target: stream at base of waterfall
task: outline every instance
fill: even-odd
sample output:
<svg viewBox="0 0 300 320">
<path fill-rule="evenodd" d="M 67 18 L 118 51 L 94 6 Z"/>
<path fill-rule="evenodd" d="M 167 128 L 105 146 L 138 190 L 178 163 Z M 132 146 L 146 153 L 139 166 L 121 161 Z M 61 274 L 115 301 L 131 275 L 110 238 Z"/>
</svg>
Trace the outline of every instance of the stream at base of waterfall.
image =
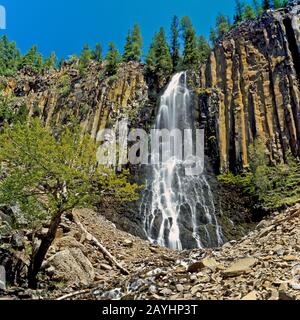
<svg viewBox="0 0 300 320">
<path fill-rule="evenodd" d="M 141 204 L 141 211 L 144 221 L 144 228 L 149 240 L 154 243 L 177 250 L 218 246 L 223 243 L 221 228 L 218 223 L 213 194 L 204 171 L 202 174 L 193 176 L 185 174 L 186 161 L 171 155 L 166 159 L 152 166 L 151 173 L 146 181 L 146 185 Z M 187 129 L 195 129 L 195 113 L 190 90 L 188 89 L 186 72 L 181 72 L 174 75 L 162 97 L 155 124 L 155 129 L 160 130 L 166 129 L 170 130 L 179 129 L 183 131 Z M 183 149 L 187 146 L 195 143 L 192 135 L 189 140 L 173 141 Z M 159 151 L 165 146 L 161 141 Z"/>
</svg>

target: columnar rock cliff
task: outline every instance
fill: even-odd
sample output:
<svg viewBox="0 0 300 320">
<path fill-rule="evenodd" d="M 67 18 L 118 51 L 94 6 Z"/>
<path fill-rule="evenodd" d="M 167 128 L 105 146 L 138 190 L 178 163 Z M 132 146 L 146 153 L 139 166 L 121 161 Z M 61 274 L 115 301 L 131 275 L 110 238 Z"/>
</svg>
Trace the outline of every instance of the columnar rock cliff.
<svg viewBox="0 0 300 320">
<path fill-rule="evenodd" d="M 230 170 L 239 171 L 249 165 L 249 146 L 257 137 L 264 142 L 271 161 L 281 161 L 290 150 L 295 155 L 300 155 L 300 93 L 299 89 L 300 73 L 300 4 L 277 11 L 270 11 L 264 14 L 260 19 L 253 21 L 245 21 L 239 27 L 235 28 L 216 44 L 207 64 L 201 71 L 201 84 L 204 89 L 201 95 L 201 107 L 207 118 L 208 124 L 208 135 L 211 151 L 215 158 L 215 166 L 222 172 Z"/>
<path fill-rule="evenodd" d="M 53 126 L 70 121 L 72 117 L 79 121 L 83 127 L 95 137 L 101 128 L 111 127 L 119 118 L 128 117 L 131 122 L 138 122 L 138 114 L 141 113 L 148 100 L 148 90 L 147 85 L 144 79 L 142 66 L 136 63 L 124 64 L 121 65 L 116 75 L 112 77 L 106 77 L 103 65 L 98 63 L 92 62 L 86 70 L 81 74 L 75 63 L 67 63 L 59 72 L 54 71 L 39 75 L 30 72 L 18 74 L 15 78 L 6 79 L 4 78 L 0 79 L 4 89 L 4 93 L 13 109 L 17 110 L 20 106 L 25 105 L 28 110 L 30 116 L 38 116 L 45 121 L 46 125 Z"/>
</svg>

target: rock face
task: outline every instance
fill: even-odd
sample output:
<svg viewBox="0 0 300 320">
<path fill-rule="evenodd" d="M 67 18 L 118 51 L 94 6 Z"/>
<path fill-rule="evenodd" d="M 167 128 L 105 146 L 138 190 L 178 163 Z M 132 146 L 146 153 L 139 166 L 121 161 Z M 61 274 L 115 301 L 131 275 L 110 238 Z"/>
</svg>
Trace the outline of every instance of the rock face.
<svg viewBox="0 0 300 320">
<path fill-rule="evenodd" d="M 35 74 L 19 74 L 15 78 L 5 79 L 1 78 L 2 86 L 6 97 L 13 98 L 11 103 L 15 109 L 24 104 L 29 110 L 29 116 L 37 116 L 44 120 L 47 125 L 52 126 L 63 124 L 69 121 L 73 117 L 95 138 L 100 129 L 112 127 L 116 121 L 126 116 L 132 122 L 137 122 L 137 116 L 148 100 L 148 88 L 143 75 L 143 69 L 141 65 L 137 63 L 122 64 L 119 69 L 117 74 L 112 77 L 105 76 L 105 70 L 103 65 L 92 61 L 83 74 L 78 71 L 76 63 L 65 65 L 59 72 L 54 71 L 39 75 Z"/>
<path fill-rule="evenodd" d="M 300 155 L 300 93 L 299 89 L 300 73 L 300 4 L 280 10 L 267 12 L 259 20 L 247 21 L 231 31 L 221 40 L 216 45 L 207 64 L 201 71 L 201 84 L 204 89 L 201 95 L 201 108 L 207 119 L 208 127 L 208 143 L 215 161 L 215 167 L 222 172 L 230 170 L 238 171 L 249 166 L 249 146 L 257 137 L 266 144 L 266 151 L 271 161 L 281 161 L 290 150 L 295 155 Z"/>
</svg>

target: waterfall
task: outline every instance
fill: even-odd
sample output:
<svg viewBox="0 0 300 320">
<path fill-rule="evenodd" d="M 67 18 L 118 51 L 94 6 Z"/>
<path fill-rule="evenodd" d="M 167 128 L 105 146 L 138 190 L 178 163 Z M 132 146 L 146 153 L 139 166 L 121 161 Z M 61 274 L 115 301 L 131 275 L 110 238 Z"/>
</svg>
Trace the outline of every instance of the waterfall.
<svg viewBox="0 0 300 320">
<path fill-rule="evenodd" d="M 152 166 L 151 173 L 146 183 L 146 189 L 143 195 L 141 205 L 141 213 L 144 219 L 144 229 L 150 241 L 157 244 L 177 250 L 192 248 L 200 248 L 221 245 L 222 241 L 221 229 L 217 220 L 213 194 L 205 174 L 194 176 L 186 175 L 184 168 L 186 164 L 182 159 L 170 154 L 165 161 L 161 161 Z M 191 93 L 187 86 L 187 79 L 186 72 L 181 72 L 174 75 L 162 97 L 154 128 L 160 130 L 166 129 L 170 130 L 177 129 L 183 131 L 187 129 L 195 129 L 194 107 Z M 188 139 L 174 140 L 174 148 L 181 149 L 195 145 L 192 135 Z M 160 142 L 159 152 L 164 148 L 164 142 Z M 159 157 L 159 154 L 152 154 L 152 158 Z"/>
</svg>

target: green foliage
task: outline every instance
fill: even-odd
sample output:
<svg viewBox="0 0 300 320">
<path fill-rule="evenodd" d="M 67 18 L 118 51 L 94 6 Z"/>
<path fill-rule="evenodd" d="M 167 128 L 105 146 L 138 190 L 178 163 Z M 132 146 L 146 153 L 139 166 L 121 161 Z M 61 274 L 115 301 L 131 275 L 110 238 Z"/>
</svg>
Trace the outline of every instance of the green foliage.
<svg viewBox="0 0 300 320">
<path fill-rule="evenodd" d="M 288 3 L 288 0 L 273 0 L 273 8 L 276 9 L 274 10 L 279 9 L 283 7 L 286 7 Z"/>
<path fill-rule="evenodd" d="M 139 62 L 141 61 L 142 51 L 142 38 L 139 25 L 135 23 L 132 33 L 129 29 L 124 49 L 123 59 L 125 62 L 134 61 Z"/>
<path fill-rule="evenodd" d="M 90 48 L 89 45 L 86 44 L 81 52 L 79 59 L 79 70 L 81 74 L 83 74 L 85 70 L 88 66 L 92 58 L 93 54 L 93 53 Z"/>
<path fill-rule="evenodd" d="M 256 18 L 256 14 L 252 6 L 248 4 L 249 5 L 245 5 L 245 8 L 243 16 L 244 20 L 251 20 Z"/>
<path fill-rule="evenodd" d="M 141 33 L 140 28 L 138 24 L 135 24 L 133 29 L 132 36 L 132 60 L 135 61 L 139 62 L 141 61 L 142 51 L 142 47 L 143 43 Z"/>
<path fill-rule="evenodd" d="M 197 39 L 196 32 L 192 24 L 191 20 L 187 17 L 183 17 L 181 23 L 183 34 L 184 44 L 183 63 L 183 67 L 186 69 L 195 69 L 199 67 L 199 62 L 198 64 L 199 59 L 197 43 Z"/>
<path fill-rule="evenodd" d="M 131 61 L 132 55 L 132 39 L 131 32 L 129 29 L 127 36 L 125 45 L 124 50 L 123 57 L 123 61 L 127 62 Z"/>
<path fill-rule="evenodd" d="M 2 36 L 0 39 L 0 75 L 9 76 L 11 76 L 17 71 L 21 56 L 19 51 L 16 47 L 16 43 L 14 42 L 9 42 L 8 38 L 6 36 Z"/>
<path fill-rule="evenodd" d="M 270 9 L 271 9 L 271 1 L 269 0 L 263 0 L 262 3 L 262 7 L 264 11 L 266 11 Z"/>
<path fill-rule="evenodd" d="M 277 165 L 269 165 L 265 157 L 265 152 L 264 145 L 257 140 L 250 149 L 250 167 L 248 171 L 240 175 L 234 175 L 231 173 L 219 176 L 219 181 L 223 183 L 239 185 L 249 194 L 258 199 L 260 204 L 267 208 L 274 209 L 295 204 L 300 201 L 300 161 L 292 156 L 288 156 L 286 163 L 282 163 Z"/>
<path fill-rule="evenodd" d="M 26 121 L 28 114 L 28 108 L 24 105 L 22 105 L 18 108 L 14 108 L 14 97 L 4 97 L 0 95 L 0 128 L 2 128 L 4 124 L 10 124 L 18 122 L 22 123 Z"/>
<path fill-rule="evenodd" d="M 42 55 L 38 52 L 37 46 L 34 45 L 21 59 L 20 66 L 19 68 L 21 69 L 25 67 L 31 67 L 35 72 L 39 72 L 42 70 L 43 66 L 43 59 Z"/>
<path fill-rule="evenodd" d="M 229 18 L 230 17 L 224 16 L 226 15 L 219 14 L 216 19 L 216 33 L 218 38 L 220 38 L 226 33 L 230 30 L 231 26 L 231 24 Z"/>
<path fill-rule="evenodd" d="M 49 130 L 43 127 L 39 120 L 35 119 L 29 124 L 16 124 L 12 127 L 7 126 L 0 136 L 0 162 L 2 166 L 2 178 L 0 182 L 0 203 L 8 205 L 19 205 L 21 211 L 31 223 L 35 225 L 47 218 L 72 210 L 73 208 L 90 207 L 100 202 L 106 197 L 114 197 L 114 201 L 121 201 L 125 199 L 128 201 L 136 199 L 135 191 L 138 186 L 127 183 L 127 172 L 118 175 L 110 169 L 96 165 L 96 156 L 97 146 L 90 136 L 83 134 L 78 126 L 72 128 L 64 127 L 59 139 L 55 139 Z"/>
<path fill-rule="evenodd" d="M 57 85 L 59 93 L 64 96 L 68 95 L 70 93 L 71 89 L 71 79 L 69 75 L 67 74 L 63 74 L 60 78 Z"/>
<path fill-rule="evenodd" d="M 258 16 L 258 17 L 262 15 L 263 11 L 262 7 L 258 0 L 253 0 L 253 6 L 256 16 Z"/>
<path fill-rule="evenodd" d="M 177 16 L 174 16 L 172 21 L 171 28 L 171 43 L 170 47 L 172 60 L 173 66 L 173 72 L 174 72 L 178 71 L 180 63 L 181 58 L 180 55 L 180 46 L 179 37 L 180 33 L 179 26 L 179 20 Z"/>
<path fill-rule="evenodd" d="M 57 58 L 55 52 L 52 52 L 49 58 L 46 59 L 44 64 L 44 68 L 47 69 L 47 70 L 56 68 L 57 62 Z"/>
<path fill-rule="evenodd" d="M 91 57 L 93 60 L 98 62 L 101 63 L 103 59 L 102 56 L 102 47 L 100 43 L 97 43 L 94 50 L 92 52 L 92 57 Z"/>
<path fill-rule="evenodd" d="M 211 51 L 211 49 L 205 37 L 204 36 L 200 36 L 198 39 L 198 60 L 199 64 L 201 64 L 205 63 L 209 56 Z"/>
<path fill-rule="evenodd" d="M 216 32 L 214 28 L 212 28 L 211 27 L 210 32 L 209 38 L 212 45 L 215 45 L 217 40 L 217 36 Z"/>
<path fill-rule="evenodd" d="M 171 55 L 169 47 L 166 40 L 165 32 L 162 27 L 159 32 L 155 34 L 155 35 L 149 50 L 146 61 L 146 70 L 149 75 L 156 77 L 159 79 L 166 78 L 172 74 L 173 68 Z"/>
<path fill-rule="evenodd" d="M 245 4 L 240 0 L 235 0 L 236 2 L 235 12 L 234 19 L 234 25 L 236 25 L 240 24 L 243 20 L 244 12 L 245 8 Z"/>
<path fill-rule="evenodd" d="M 119 62 L 120 64 L 121 59 L 120 55 L 114 43 L 112 42 L 109 43 L 109 49 L 106 58 L 106 73 L 108 76 L 112 76 L 116 74 L 117 72 Z"/>
</svg>

